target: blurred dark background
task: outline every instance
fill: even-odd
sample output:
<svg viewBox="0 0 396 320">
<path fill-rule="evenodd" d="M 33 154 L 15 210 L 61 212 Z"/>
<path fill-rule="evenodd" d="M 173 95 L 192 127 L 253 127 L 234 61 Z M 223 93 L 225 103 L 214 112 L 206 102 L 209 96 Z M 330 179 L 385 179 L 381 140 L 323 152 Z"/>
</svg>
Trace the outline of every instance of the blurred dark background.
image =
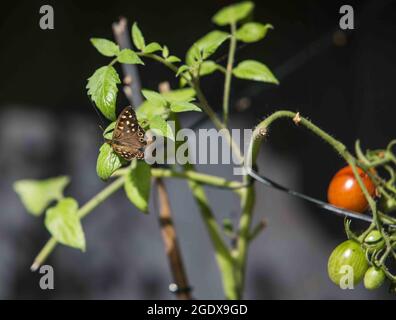
<svg viewBox="0 0 396 320">
<path fill-rule="evenodd" d="M 55 291 L 41 291 L 38 284 L 40 274 L 28 271 L 32 260 L 49 236 L 40 219 L 28 216 L 12 189 L 12 182 L 22 178 L 44 178 L 65 173 L 73 178 L 67 192 L 83 203 L 106 185 L 96 177 L 95 168 L 98 147 L 102 142 L 98 119 L 86 95 L 86 80 L 97 67 L 109 62 L 90 45 L 89 37 L 112 38 L 111 23 L 125 15 L 130 21 L 138 21 L 146 39 L 168 45 L 172 53 L 181 57 L 196 39 L 215 28 L 209 19 L 219 8 L 232 2 L 227 0 L 175 1 L 33 1 L 4 2 L 0 13 L 1 63 L 0 90 L 0 166 L 2 174 L 0 200 L 0 299 L 64 299 L 121 298 L 125 299 L 172 298 L 168 290 L 170 277 L 154 206 L 150 216 L 141 215 L 119 192 L 93 212 L 84 222 L 88 248 L 85 254 L 60 246 L 48 261 L 55 269 Z M 263 41 L 237 50 L 237 62 L 251 57 L 263 62 L 271 68 L 281 81 L 280 87 L 233 79 L 231 127 L 249 128 L 274 111 L 283 108 L 296 110 L 352 148 L 357 137 L 365 148 L 384 147 L 396 134 L 395 126 L 394 77 L 396 70 L 396 1 L 358 1 L 269 0 L 256 2 L 254 20 L 276 26 Z M 327 259 L 333 247 L 345 239 L 342 219 L 328 214 L 279 192 L 258 185 L 255 215 L 268 221 L 268 228 L 251 246 L 248 269 L 246 297 L 254 299 L 365 299 L 392 298 L 385 288 L 369 293 L 360 286 L 353 290 L 339 290 L 327 277 Z M 328 180 L 344 163 L 329 147 L 310 134 L 285 122 L 279 122 L 271 129 L 268 140 L 261 153 L 259 165 L 262 172 L 277 181 L 320 199 L 325 199 Z M 186 267 L 197 298 L 222 298 L 221 283 L 206 231 L 183 181 L 168 181 L 173 209 Z M 218 219 L 226 217 L 237 218 L 239 211 L 238 200 L 225 191 L 207 189 Z M 174 76 L 161 65 L 148 61 L 145 67 L 138 67 L 144 88 L 157 89 L 158 83 L 170 79 L 172 87 L 177 86 Z M 204 79 L 203 86 L 212 105 L 220 111 L 223 76 L 213 75 Z M 342 4 L 351 4 L 355 11 L 355 29 L 346 33 L 338 29 L 339 9 Z M 55 30 L 44 31 L 39 28 L 39 8 L 46 3 L 52 5 L 55 13 Z M 199 166 L 200 170 L 231 177 L 233 168 L 229 166 Z M 246 111 L 237 112 L 242 100 L 250 106 Z M 183 123 L 192 123 L 194 115 L 186 115 Z M 215 57 L 220 57 L 227 52 L 224 47 Z M 126 102 L 121 92 L 118 105 Z M 211 127 L 207 121 L 201 127 Z"/>
</svg>

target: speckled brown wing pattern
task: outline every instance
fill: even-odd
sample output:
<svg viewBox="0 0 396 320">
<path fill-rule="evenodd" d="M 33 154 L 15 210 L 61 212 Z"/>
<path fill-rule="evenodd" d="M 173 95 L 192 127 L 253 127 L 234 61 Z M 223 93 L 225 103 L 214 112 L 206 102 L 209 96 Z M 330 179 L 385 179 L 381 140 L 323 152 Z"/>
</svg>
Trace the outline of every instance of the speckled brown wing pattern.
<svg viewBox="0 0 396 320">
<path fill-rule="evenodd" d="M 112 138 L 109 142 L 115 152 L 120 156 L 126 160 L 129 161 L 135 158 L 138 159 L 144 159 L 144 150 L 147 144 L 144 138 L 145 132 L 138 123 L 137 119 L 136 114 L 132 107 L 128 106 L 129 107 L 124 108 L 118 117 L 113 134 Z"/>
</svg>

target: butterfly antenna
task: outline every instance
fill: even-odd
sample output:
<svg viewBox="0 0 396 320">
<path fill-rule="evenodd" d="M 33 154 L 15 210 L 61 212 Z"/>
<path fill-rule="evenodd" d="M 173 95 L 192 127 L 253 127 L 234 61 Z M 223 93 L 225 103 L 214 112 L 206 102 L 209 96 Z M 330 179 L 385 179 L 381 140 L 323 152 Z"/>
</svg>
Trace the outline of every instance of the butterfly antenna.
<svg viewBox="0 0 396 320">
<path fill-rule="evenodd" d="M 95 111 L 95 112 L 98 117 L 100 122 L 99 127 L 104 133 L 104 129 L 102 129 L 106 126 L 101 115 L 97 109 L 94 103 L 90 97 L 89 100 L 92 106 Z"/>
</svg>

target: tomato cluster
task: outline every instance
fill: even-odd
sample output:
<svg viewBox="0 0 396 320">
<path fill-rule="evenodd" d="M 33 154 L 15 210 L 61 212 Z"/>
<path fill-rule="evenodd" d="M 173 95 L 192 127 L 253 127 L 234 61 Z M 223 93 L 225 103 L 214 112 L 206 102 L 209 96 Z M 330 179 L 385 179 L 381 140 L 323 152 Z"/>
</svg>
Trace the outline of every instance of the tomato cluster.
<svg viewBox="0 0 396 320">
<path fill-rule="evenodd" d="M 366 252 L 369 254 L 384 249 L 385 242 L 381 234 L 378 230 L 371 230 L 365 237 L 362 244 L 354 240 L 347 240 L 336 247 L 331 254 L 328 261 L 328 273 L 330 278 L 335 284 L 340 285 L 345 272 L 345 266 L 348 266 L 352 272 L 353 285 L 356 285 L 363 280 L 365 287 L 370 290 L 379 288 L 385 280 L 386 276 L 383 270 L 373 265 L 370 267 L 366 256 Z M 328 188 L 328 202 L 335 206 L 360 213 L 363 213 L 368 207 L 368 202 L 353 172 L 351 166 L 346 166 L 338 171 L 334 176 L 331 181 Z M 371 197 L 376 196 L 376 186 L 367 174 L 361 168 L 357 167 L 357 172 Z"/>
<path fill-rule="evenodd" d="M 342 278 L 346 273 L 344 267 L 346 266 L 350 268 L 354 286 L 364 280 L 364 285 L 367 289 L 371 290 L 379 288 L 385 280 L 385 274 L 383 270 L 374 266 L 370 267 L 366 259 L 366 256 L 364 251 L 359 243 L 353 240 L 347 240 L 336 247 L 331 254 L 328 261 L 328 274 L 331 280 L 337 285 L 341 285 Z"/>
</svg>

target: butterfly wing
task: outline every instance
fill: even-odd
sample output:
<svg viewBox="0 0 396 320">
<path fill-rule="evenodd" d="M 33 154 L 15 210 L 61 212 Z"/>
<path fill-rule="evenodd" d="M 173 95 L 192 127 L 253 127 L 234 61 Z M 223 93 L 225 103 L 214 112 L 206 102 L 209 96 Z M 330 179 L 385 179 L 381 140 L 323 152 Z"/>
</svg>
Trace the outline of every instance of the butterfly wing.
<svg viewBox="0 0 396 320">
<path fill-rule="evenodd" d="M 121 112 L 117 120 L 113 134 L 111 142 L 114 151 L 119 155 L 128 161 L 134 159 L 132 158 L 143 159 L 144 157 L 144 149 L 147 143 L 144 138 L 145 131 L 139 126 L 137 119 L 136 114 L 132 107 L 128 106 Z"/>
</svg>

